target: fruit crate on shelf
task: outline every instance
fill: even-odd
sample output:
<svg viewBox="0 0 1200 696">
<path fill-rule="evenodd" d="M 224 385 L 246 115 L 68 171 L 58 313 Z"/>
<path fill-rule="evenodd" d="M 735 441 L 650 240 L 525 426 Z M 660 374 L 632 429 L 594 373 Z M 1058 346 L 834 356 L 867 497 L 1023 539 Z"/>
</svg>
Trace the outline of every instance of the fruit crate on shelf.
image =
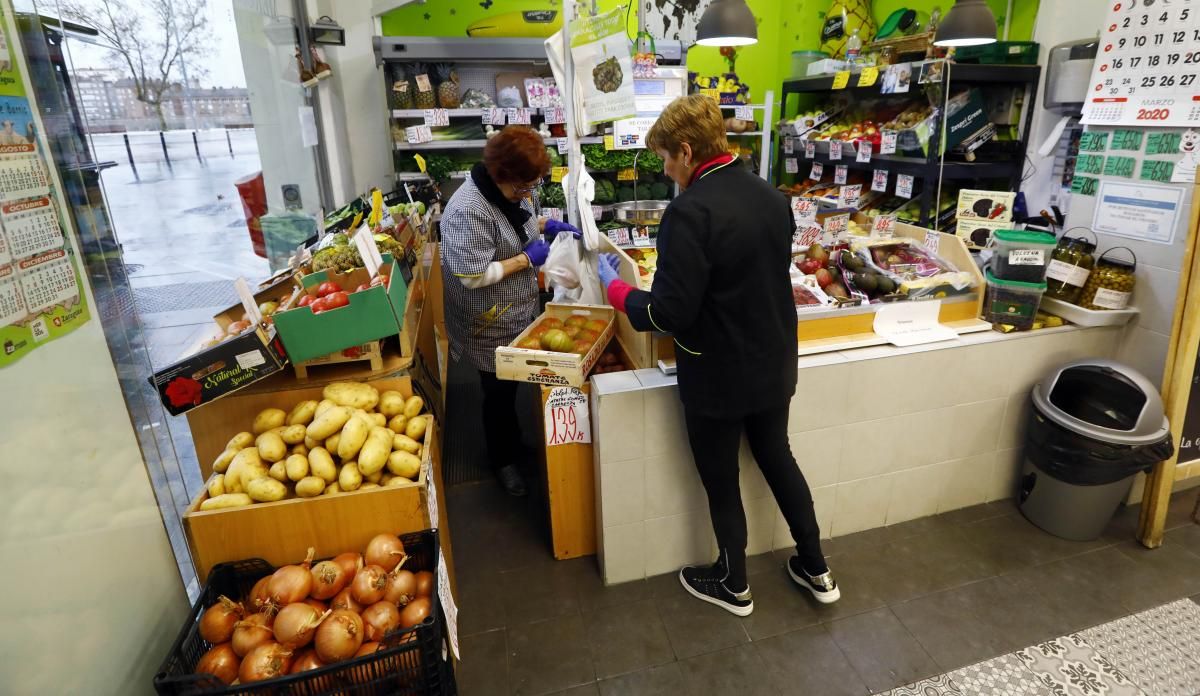
<svg viewBox="0 0 1200 696">
<path fill-rule="evenodd" d="M 374 653 L 312 670 L 252 684 L 225 685 L 212 675 L 193 673 L 201 657 L 214 646 L 199 636 L 202 613 L 224 596 L 238 600 L 246 596 L 258 580 L 274 572 L 276 568 L 259 557 L 215 566 L 185 624 L 153 680 L 157 694 L 170 696 L 257 694 L 318 696 L 351 693 L 363 696 L 427 696 L 456 694 L 452 666 L 442 659 L 445 629 L 440 599 L 436 591 L 431 594 L 431 615 L 415 627 L 395 630 L 384 637 L 381 649 Z M 410 558 L 405 567 L 438 573 L 439 547 L 438 533 L 436 529 L 399 535 Z"/>
<path fill-rule="evenodd" d="M 340 364 L 351 362 L 369 362 L 371 372 L 377 372 L 383 369 L 382 340 L 374 340 L 359 346 L 344 349 L 327 355 L 292 364 L 297 380 L 306 380 L 308 376 L 308 369 L 316 366 Z"/>
</svg>

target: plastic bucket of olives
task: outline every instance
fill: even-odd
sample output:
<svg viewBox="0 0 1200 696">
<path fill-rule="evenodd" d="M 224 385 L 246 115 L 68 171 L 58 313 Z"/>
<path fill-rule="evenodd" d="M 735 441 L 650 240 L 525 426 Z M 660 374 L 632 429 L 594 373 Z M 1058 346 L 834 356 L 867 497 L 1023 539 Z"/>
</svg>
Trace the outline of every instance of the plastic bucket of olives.
<svg viewBox="0 0 1200 696">
<path fill-rule="evenodd" d="M 1136 256 L 1132 250 L 1127 247 L 1113 247 L 1100 255 L 1093 270 L 1090 274 L 1077 304 L 1085 309 L 1094 310 L 1114 310 L 1125 309 L 1130 303 L 1136 281 Z M 1128 252 L 1129 260 L 1111 257 L 1108 255 L 1121 251 Z"/>
</svg>

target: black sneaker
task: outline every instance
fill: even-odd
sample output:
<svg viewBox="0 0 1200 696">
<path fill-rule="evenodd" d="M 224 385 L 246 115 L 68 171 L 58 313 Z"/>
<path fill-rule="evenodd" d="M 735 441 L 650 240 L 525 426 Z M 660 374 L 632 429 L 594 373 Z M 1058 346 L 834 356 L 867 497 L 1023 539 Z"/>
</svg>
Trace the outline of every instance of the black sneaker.
<svg viewBox="0 0 1200 696">
<path fill-rule="evenodd" d="M 789 559 L 787 566 L 788 573 L 794 582 L 801 587 L 810 591 L 818 602 L 825 604 L 830 604 L 840 600 L 840 589 L 829 570 L 816 576 L 809 575 L 803 568 L 798 556 L 794 556 Z"/>
<path fill-rule="evenodd" d="M 527 488 L 523 477 L 518 469 L 515 465 L 508 465 L 498 469 L 497 476 L 502 486 L 509 495 L 516 497 L 522 497 L 527 495 Z"/>
<path fill-rule="evenodd" d="M 711 566 L 688 566 L 681 569 L 679 576 L 681 584 L 692 595 L 701 600 L 718 606 L 738 616 L 749 616 L 754 610 L 752 595 L 748 586 L 744 591 L 735 594 L 725 587 L 723 581 L 727 573 L 719 563 Z"/>
</svg>

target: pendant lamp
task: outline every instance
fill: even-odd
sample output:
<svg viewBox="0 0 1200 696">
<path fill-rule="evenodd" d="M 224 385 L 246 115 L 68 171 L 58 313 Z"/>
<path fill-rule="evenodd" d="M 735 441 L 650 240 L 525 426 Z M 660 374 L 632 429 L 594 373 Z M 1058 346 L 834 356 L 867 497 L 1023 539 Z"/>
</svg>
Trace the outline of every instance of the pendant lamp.
<svg viewBox="0 0 1200 696">
<path fill-rule="evenodd" d="M 697 44 L 707 46 L 737 46 L 757 43 L 757 26 L 754 16 L 744 0 L 713 0 L 708 6 L 701 17 L 697 26 Z"/>
<path fill-rule="evenodd" d="M 934 45 L 945 47 L 956 47 L 988 44 L 996 42 L 997 26 L 994 15 L 984 0 L 958 0 L 938 26 L 935 34 Z"/>
</svg>

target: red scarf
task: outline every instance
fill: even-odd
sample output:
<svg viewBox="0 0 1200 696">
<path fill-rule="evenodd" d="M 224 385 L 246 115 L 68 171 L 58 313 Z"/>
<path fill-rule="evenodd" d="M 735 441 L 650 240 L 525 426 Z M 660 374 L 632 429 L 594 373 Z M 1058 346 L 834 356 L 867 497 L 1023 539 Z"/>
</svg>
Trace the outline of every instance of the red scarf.
<svg viewBox="0 0 1200 696">
<path fill-rule="evenodd" d="M 735 157 L 729 153 L 723 153 L 705 162 L 696 168 L 689 181 L 688 186 L 691 186 L 707 172 L 711 170 L 728 164 L 734 161 Z"/>
</svg>

